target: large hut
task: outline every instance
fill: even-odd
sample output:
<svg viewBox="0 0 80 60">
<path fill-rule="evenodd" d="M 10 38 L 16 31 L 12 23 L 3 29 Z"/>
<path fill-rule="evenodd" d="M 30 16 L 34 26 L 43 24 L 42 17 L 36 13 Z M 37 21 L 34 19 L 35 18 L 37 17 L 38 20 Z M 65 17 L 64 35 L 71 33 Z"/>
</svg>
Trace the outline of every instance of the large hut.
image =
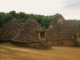
<svg viewBox="0 0 80 60">
<path fill-rule="evenodd" d="M 47 32 L 47 39 L 50 40 L 52 45 L 65 46 L 75 46 L 76 42 L 76 37 L 77 29 L 76 24 L 76 20 L 64 20 L 59 17 L 58 22 L 56 23 L 52 23 L 49 27 L 49 28 Z"/>
<path fill-rule="evenodd" d="M 17 22 L 19 21 L 15 18 L 11 20 L 1 29 L 0 34 L 0 42 L 6 42 L 11 40 L 15 37 L 19 30 L 20 30 L 21 26 L 20 22 Z"/>
<path fill-rule="evenodd" d="M 17 36 L 14 36 L 16 37 L 12 40 L 13 42 L 14 43 L 21 46 L 25 46 L 30 47 L 43 49 L 47 49 L 51 48 L 50 44 L 49 44 L 47 40 L 46 42 L 46 31 L 43 29 L 41 27 L 38 22 L 34 19 L 33 18 L 29 18 L 24 24 L 21 29 L 19 33 L 18 32 Z"/>
</svg>

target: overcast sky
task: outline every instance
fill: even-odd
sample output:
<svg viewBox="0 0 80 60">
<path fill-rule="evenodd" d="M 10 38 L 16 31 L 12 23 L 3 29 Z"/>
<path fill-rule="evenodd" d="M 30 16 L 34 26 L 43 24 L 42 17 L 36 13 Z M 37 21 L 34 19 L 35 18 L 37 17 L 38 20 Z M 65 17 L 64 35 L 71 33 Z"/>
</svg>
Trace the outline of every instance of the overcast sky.
<svg viewBox="0 0 80 60">
<path fill-rule="evenodd" d="M 63 15 L 65 19 L 80 19 L 80 0 L 0 0 L 0 12 L 8 12 L 14 10 L 17 12 L 18 12 L 22 11 L 20 12 L 31 13 L 35 14 L 48 15 L 53 15 L 57 13 L 59 13 Z"/>
</svg>

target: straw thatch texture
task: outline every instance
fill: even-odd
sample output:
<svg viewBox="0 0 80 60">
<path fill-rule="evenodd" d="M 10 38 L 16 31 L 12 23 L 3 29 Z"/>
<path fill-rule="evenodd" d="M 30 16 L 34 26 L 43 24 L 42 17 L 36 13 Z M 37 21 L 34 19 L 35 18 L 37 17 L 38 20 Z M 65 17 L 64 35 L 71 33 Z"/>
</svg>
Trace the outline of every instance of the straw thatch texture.
<svg viewBox="0 0 80 60">
<path fill-rule="evenodd" d="M 46 48 L 44 47 L 44 44 L 42 46 L 41 43 L 42 41 L 40 40 L 37 31 L 40 31 L 41 32 L 44 31 L 44 29 L 42 29 L 38 22 L 35 19 L 32 18 L 30 18 L 25 22 L 21 29 L 20 32 L 17 34 L 17 36 L 15 36 L 15 38 L 12 41 L 20 43 L 20 44 L 25 45 L 25 46 L 36 47 L 37 46 L 37 48 L 43 47 L 42 48 Z M 45 43 L 45 44 L 47 44 Z M 46 40 L 45 40 L 46 41 Z M 23 43 L 23 44 L 22 43 Z M 47 46 L 47 45 L 46 46 Z M 48 48 L 49 48 L 49 47 Z"/>
<path fill-rule="evenodd" d="M 0 37 L 0 41 L 4 41 L 3 40 L 5 41 L 12 40 L 16 35 L 20 29 L 21 28 L 21 24 L 19 23 L 17 19 L 13 19 L 9 21 L 1 30 Z"/>
<path fill-rule="evenodd" d="M 66 46 L 69 41 L 73 41 L 74 43 L 71 45 L 70 44 L 68 44 L 69 45 L 72 46 L 72 45 L 75 45 L 75 41 L 76 41 L 77 26 L 76 26 L 76 21 L 75 20 L 63 20 L 63 23 L 61 24 L 60 23 L 52 24 L 50 26 L 47 32 L 47 39 L 53 42 L 58 42 L 56 44 L 58 44 L 59 43 L 59 45 L 63 45 L 64 44 L 65 45 L 65 42 L 62 41 L 65 41 L 65 40 L 68 41 L 66 44 Z M 62 42 L 64 43 L 62 44 Z M 59 42 L 60 42 L 60 43 Z M 53 45 L 54 45 L 54 44 Z"/>
<path fill-rule="evenodd" d="M 37 29 L 40 30 L 38 29 L 42 29 L 38 22 L 32 18 L 31 18 L 29 19 L 28 19 L 22 27 L 20 31 L 17 35 L 13 40 L 13 41 L 20 42 L 39 42 L 38 34 L 36 33 Z"/>
</svg>

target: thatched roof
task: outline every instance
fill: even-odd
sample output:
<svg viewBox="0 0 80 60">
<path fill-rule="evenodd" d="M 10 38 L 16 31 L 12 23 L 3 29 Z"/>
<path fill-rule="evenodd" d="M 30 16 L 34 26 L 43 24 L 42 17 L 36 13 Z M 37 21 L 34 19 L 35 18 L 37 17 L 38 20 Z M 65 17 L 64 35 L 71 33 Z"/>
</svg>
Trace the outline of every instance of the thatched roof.
<svg viewBox="0 0 80 60">
<path fill-rule="evenodd" d="M 12 40 L 16 35 L 21 27 L 20 21 L 19 23 L 18 20 L 14 18 L 15 19 L 10 20 L 1 30 L 0 37 L 0 41 L 7 40 Z"/>
<path fill-rule="evenodd" d="M 57 40 L 64 40 L 69 39 L 67 40 L 72 39 L 73 39 L 74 34 L 78 33 L 77 32 L 77 30 L 76 21 L 74 20 L 63 20 L 63 24 L 58 24 L 60 23 L 54 24 L 54 23 L 50 25 L 50 27 L 47 32 L 47 39 L 52 41 Z"/>
<path fill-rule="evenodd" d="M 68 30 L 69 33 L 73 33 L 76 34 L 77 32 L 77 24 L 76 20 L 64 20 L 63 27 L 65 30 L 63 31 L 67 32 Z"/>
<path fill-rule="evenodd" d="M 41 48 L 44 49 L 42 48 L 47 49 L 51 48 L 51 45 L 49 44 L 48 43 L 46 40 L 40 40 L 38 34 L 38 32 L 44 32 L 45 30 L 41 28 L 40 24 L 34 19 L 33 18 L 29 18 L 24 24 L 18 34 L 14 37 L 12 41 L 18 43 L 24 44 L 24 45 L 29 43 L 29 45 L 32 43 L 36 43 L 34 44 L 39 43 L 37 44 L 41 45 L 36 48 Z M 32 46 L 35 47 L 35 45 Z"/>
<path fill-rule="evenodd" d="M 37 29 L 36 32 L 46 32 L 48 30 L 44 29 L 40 28 L 42 29 Z"/>
<path fill-rule="evenodd" d="M 30 42 L 40 42 L 38 35 L 36 31 L 40 31 L 38 30 L 42 31 L 43 30 L 44 31 L 41 27 L 39 23 L 34 19 L 33 18 L 29 18 L 24 24 L 21 29 L 17 36 L 13 39 L 13 41 L 20 42 L 25 42 L 23 43 Z"/>
</svg>

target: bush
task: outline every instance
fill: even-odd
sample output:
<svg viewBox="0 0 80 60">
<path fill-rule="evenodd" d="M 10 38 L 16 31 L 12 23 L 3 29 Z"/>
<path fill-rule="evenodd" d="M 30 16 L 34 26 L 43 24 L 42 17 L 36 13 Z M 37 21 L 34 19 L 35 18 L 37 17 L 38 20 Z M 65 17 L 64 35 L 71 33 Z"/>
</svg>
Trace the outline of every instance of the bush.
<svg viewBox="0 0 80 60">
<path fill-rule="evenodd" d="M 77 41 L 76 44 L 76 46 L 80 47 L 80 42 Z"/>
</svg>

